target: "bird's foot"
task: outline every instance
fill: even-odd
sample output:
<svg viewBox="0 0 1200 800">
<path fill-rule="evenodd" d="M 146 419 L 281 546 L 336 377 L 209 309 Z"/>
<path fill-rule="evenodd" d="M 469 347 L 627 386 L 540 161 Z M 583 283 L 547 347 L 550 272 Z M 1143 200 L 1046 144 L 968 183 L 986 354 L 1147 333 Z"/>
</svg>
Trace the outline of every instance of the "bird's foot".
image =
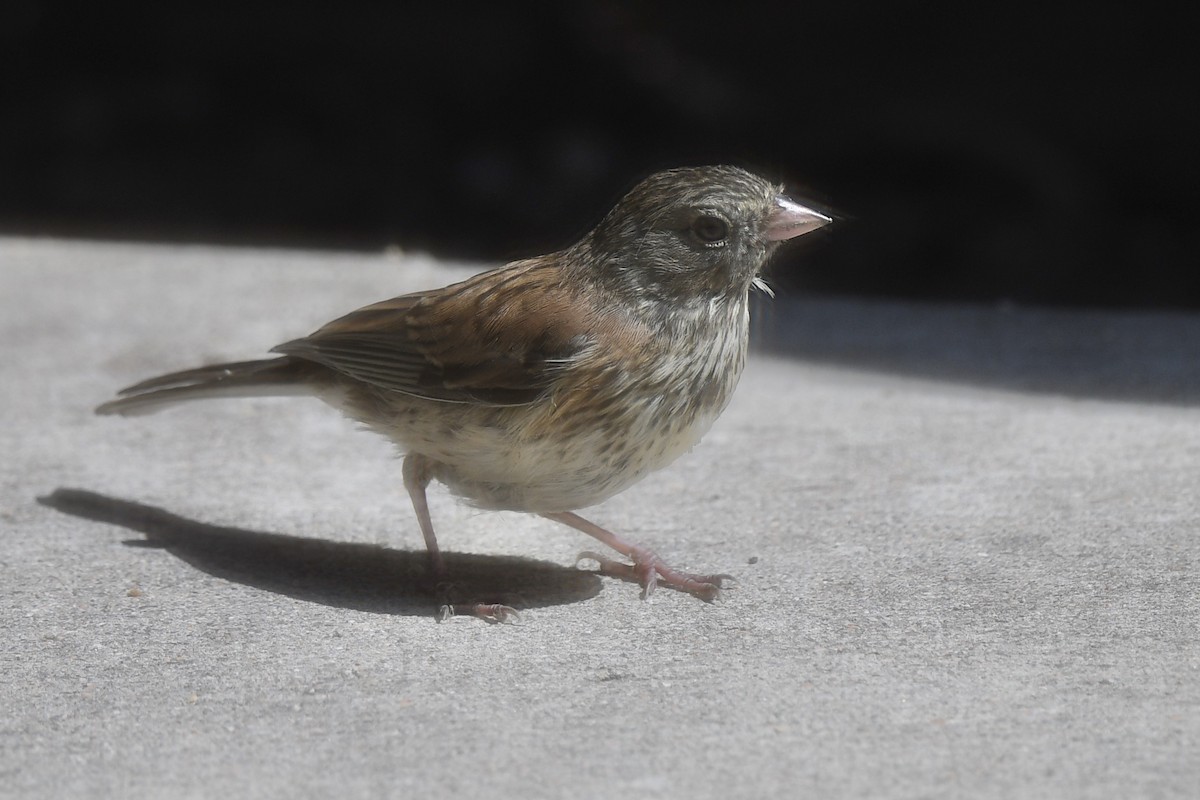
<svg viewBox="0 0 1200 800">
<path fill-rule="evenodd" d="M 473 616 L 492 624 L 514 623 L 520 620 L 520 613 L 511 606 L 501 603 L 467 602 L 458 602 L 455 598 L 466 592 L 456 590 L 456 585 L 450 581 L 437 584 L 436 591 L 438 602 L 436 618 L 439 623 L 457 616 Z"/>
<path fill-rule="evenodd" d="M 447 603 L 440 606 L 436 615 L 437 621 L 442 622 L 456 616 L 474 616 L 492 624 L 513 623 L 519 621 L 520 615 L 513 607 L 501 604 L 473 603 L 461 603 L 455 604 Z"/>
<path fill-rule="evenodd" d="M 659 585 L 672 589 L 688 593 L 707 602 L 714 602 L 727 581 L 734 581 L 733 576 L 726 574 L 713 574 L 699 575 L 676 570 L 666 565 L 656 553 L 644 547 L 634 547 L 629 554 L 633 563 L 628 564 L 614 560 L 595 552 L 585 551 L 577 557 L 576 564 L 588 560 L 597 562 L 601 574 L 636 583 L 642 587 L 641 599 L 648 599 Z"/>
</svg>

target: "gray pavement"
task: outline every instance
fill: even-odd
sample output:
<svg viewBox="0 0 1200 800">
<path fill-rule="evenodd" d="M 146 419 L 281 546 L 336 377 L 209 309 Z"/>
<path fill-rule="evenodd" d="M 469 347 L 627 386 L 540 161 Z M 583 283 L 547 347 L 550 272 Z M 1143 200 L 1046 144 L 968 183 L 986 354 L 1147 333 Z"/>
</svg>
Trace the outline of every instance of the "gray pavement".
<svg viewBox="0 0 1200 800">
<path fill-rule="evenodd" d="M 1188 315 L 1079 313 L 780 297 L 759 316 L 760 343 L 731 408 L 692 455 L 588 514 L 687 569 L 733 572 L 741 582 L 713 606 L 667 591 L 641 603 L 634 587 L 572 568 L 586 537 L 532 516 L 476 512 L 435 489 L 430 500 L 442 542 L 467 585 L 501 593 L 526 608 L 520 625 L 492 626 L 465 617 L 438 624 L 420 584 L 420 539 L 390 447 L 312 399 L 216 400 L 137 419 L 95 418 L 90 409 L 121 386 L 159 372 L 215 360 L 250 358 L 360 304 L 447 282 L 471 271 L 424 257 L 110 244 L 0 238 L 3 423 L 0 433 L 0 797 L 689 797 L 1198 797 L 1200 793 L 1200 319 Z"/>
</svg>

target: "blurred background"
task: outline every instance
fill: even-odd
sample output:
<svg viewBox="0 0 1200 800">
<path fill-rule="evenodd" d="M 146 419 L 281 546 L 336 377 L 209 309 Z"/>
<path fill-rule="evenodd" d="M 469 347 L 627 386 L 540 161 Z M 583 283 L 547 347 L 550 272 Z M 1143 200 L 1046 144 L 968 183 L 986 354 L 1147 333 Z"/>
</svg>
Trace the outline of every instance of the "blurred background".
<svg viewBox="0 0 1200 800">
<path fill-rule="evenodd" d="M 624 190 L 655 168 L 699 163 L 734 162 L 785 182 L 794 193 L 828 204 L 849 218 L 822 240 L 783 253 L 774 282 L 780 289 L 904 298 L 1099 307 L 1190 308 L 1200 307 L 1200 176 L 1196 33 L 1187 6 L 827 2 L 717 4 L 583 0 L 531 5 L 255 2 L 227 11 L 212 3 L 83 4 L 6 0 L 0 6 L 0 233 L 365 249 L 392 246 L 495 262 L 558 248 L 584 232 Z"/>
</svg>

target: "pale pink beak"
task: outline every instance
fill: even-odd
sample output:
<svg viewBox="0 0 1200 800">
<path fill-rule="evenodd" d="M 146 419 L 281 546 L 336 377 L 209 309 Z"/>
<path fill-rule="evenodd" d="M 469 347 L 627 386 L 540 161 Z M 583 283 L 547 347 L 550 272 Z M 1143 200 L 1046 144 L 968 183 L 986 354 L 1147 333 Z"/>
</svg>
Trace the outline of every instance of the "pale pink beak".
<svg viewBox="0 0 1200 800">
<path fill-rule="evenodd" d="M 770 241 L 780 241 L 794 238 L 821 228 L 833 222 L 832 218 L 804 206 L 780 194 L 776 199 L 776 206 L 769 219 L 766 230 L 766 238 Z"/>
</svg>

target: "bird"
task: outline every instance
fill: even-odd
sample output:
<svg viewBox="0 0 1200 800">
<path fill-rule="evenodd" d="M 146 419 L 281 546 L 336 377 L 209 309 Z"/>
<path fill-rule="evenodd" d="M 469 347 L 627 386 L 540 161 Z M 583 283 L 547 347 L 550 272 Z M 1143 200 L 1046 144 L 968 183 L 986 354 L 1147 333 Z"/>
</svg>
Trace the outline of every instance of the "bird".
<svg viewBox="0 0 1200 800">
<path fill-rule="evenodd" d="M 579 241 L 554 253 L 515 261 L 445 287 L 411 293 L 359 308 L 305 336 L 274 347 L 270 358 L 212 365 L 166 374 L 130 386 L 95 410 L 99 415 L 139 415 L 194 399 L 311 394 L 395 443 L 404 455 L 401 471 L 436 578 L 448 579 L 425 494 L 434 479 L 477 508 L 535 513 L 592 536 L 628 561 L 585 551 L 602 573 L 640 584 L 644 600 L 660 585 L 712 602 L 731 576 L 695 574 L 669 567 L 652 549 L 627 541 L 576 513 L 614 496 L 692 449 L 727 406 L 746 363 L 751 291 L 769 291 L 762 270 L 781 243 L 831 224 L 833 218 L 788 196 L 783 187 L 735 165 L 669 168 L 635 184 Z M 506 604 L 469 603 L 470 613 L 491 621 L 511 621 L 518 613 Z"/>
</svg>

